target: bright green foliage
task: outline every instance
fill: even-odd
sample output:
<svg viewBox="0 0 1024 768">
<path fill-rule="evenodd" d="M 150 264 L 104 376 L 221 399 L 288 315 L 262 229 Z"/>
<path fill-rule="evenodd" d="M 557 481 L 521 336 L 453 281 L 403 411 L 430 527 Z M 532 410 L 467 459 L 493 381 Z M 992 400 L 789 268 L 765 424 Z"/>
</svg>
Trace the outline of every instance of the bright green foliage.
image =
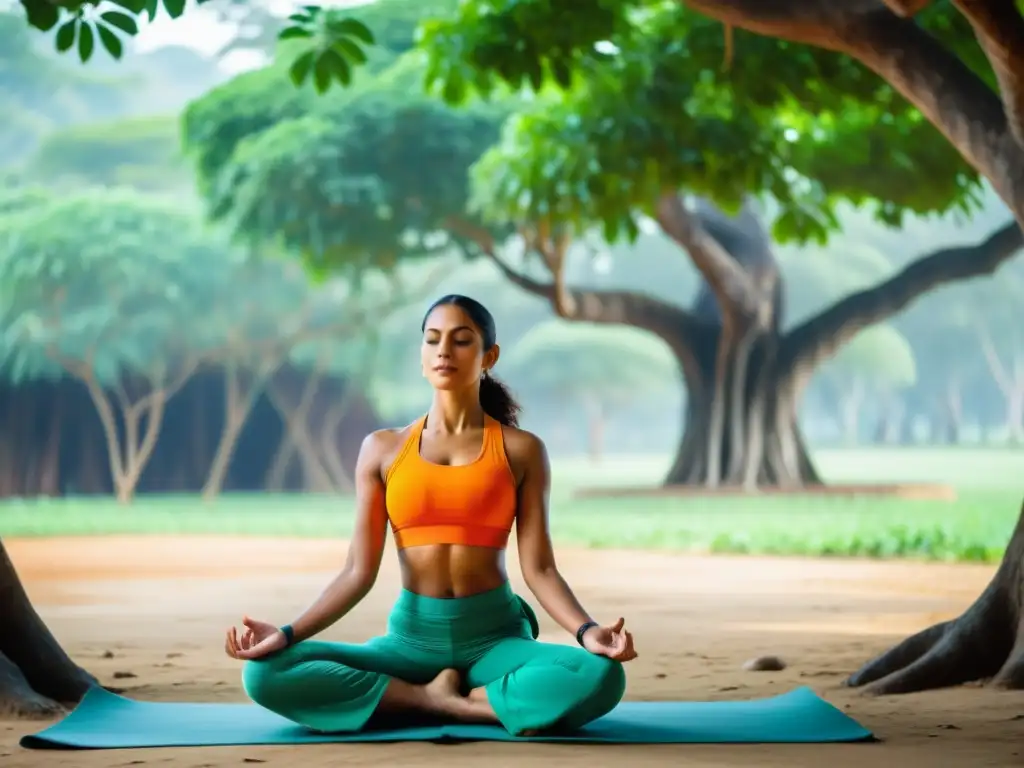
<svg viewBox="0 0 1024 768">
<path fill-rule="evenodd" d="M 109 381 L 129 371 L 159 380 L 168 374 L 167 367 L 196 352 L 203 327 L 203 312 L 226 286 L 217 277 L 224 276 L 231 261 L 227 249 L 170 201 L 148 200 L 128 192 L 91 190 L 83 193 L 27 204 L 0 217 L 0 326 L 4 328 L 5 366 L 12 379 L 53 371 L 58 359 L 89 367 L 99 379 Z"/>
<path fill-rule="evenodd" d="M 355 276 L 372 269 L 391 270 L 401 257 L 432 252 L 448 243 L 429 239 L 453 216 L 464 215 L 468 198 L 468 169 L 496 139 L 506 108 L 488 105 L 456 110 L 409 87 L 423 76 L 413 57 L 404 57 L 383 73 L 346 91 L 318 98 L 280 87 L 281 71 L 273 67 L 235 79 L 191 105 L 184 122 L 187 151 L 196 158 L 200 184 L 213 220 L 227 222 L 240 239 L 256 244 L 271 243 L 303 254 L 314 271 L 329 270 Z"/>
<path fill-rule="evenodd" d="M 886 83 L 848 58 L 825 51 L 736 31 L 734 56 L 729 63 L 722 26 L 673 1 L 631 4 L 592 0 L 570 6 L 545 0 L 470 0 L 461 6 L 458 20 L 430 23 L 425 39 L 433 88 L 456 102 L 472 90 L 488 92 L 498 83 L 525 84 L 538 92 L 536 107 L 510 120 L 501 142 L 474 169 L 478 205 L 499 221 L 534 222 L 544 218 L 582 230 L 601 223 L 608 238 L 635 231 L 636 215 L 648 212 L 660 192 L 679 189 L 710 197 L 727 209 L 736 207 L 743 194 L 770 194 L 780 206 L 773 228 L 778 239 L 823 240 L 839 226 L 834 209 L 839 200 L 871 205 L 879 219 L 896 225 L 904 214 L 972 207 L 980 179 L 940 133 Z M 948 25 L 947 37 L 959 36 L 970 54 L 971 32 L 956 14 L 946 13 L 931 18 L 932 26 Z"/>
<path fill-rule="evenodd" d="M 55 47 L 58 52 L 74 51 L 83 63 L 92 59 L 98 43 L 115 60 L 123 55 L 124 39 L 135 36 L 139 32 L 138 20 L 144 13 L 152 22 L 161 10 L 174 20 L 185 12 L 186 0 L 69 0 L 59 4 L 45 0 L 20 0 L 30 25 L 42 31 L 55 30 Z M 367 62 L 366 46 L 372 46 L 376 40 L 369 28 L 346 12 L 309 4 L 288 18 L 291 24 L 280 32 L 280 40 L 301 40 L 304 49 L 291 63 L 289 70 L 293 82 L 300 85 L 310 80 L 321 94 L 335 82 L 347 85 L 351 82 L 353 69 Z M 199 5 L 209 0 L 198 0 Z"/>
<path fill-rule="evenodd" d="M 274 126 L 302 116 L 315 107 L 316 99 L 311 90 L 291 87 L 286 70 L 278 65 L 266 69 L 243 74 L 209 92 L 189 105 L 182 118 L 182 139 L 196 171 L 201 193 L 208 194 L 240 142 L 247 137 L 257 135 Z M 343 100 L 347 94 L 330 94 L 324 101 Z"/>
</svg>

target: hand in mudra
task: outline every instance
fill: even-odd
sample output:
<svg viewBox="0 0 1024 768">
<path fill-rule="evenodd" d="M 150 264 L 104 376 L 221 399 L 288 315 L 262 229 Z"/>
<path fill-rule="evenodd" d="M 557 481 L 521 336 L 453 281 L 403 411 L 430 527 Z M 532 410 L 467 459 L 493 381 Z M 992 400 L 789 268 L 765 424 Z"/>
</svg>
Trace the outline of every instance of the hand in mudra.
<svg viewBox="0 0 1024 768">
<path fill-rule="evenodd" d="M 287 639 L 282 631 L 272 624 L 255 620 L 245 616 L 242 622 L 244 628 L 240 637 L 236 628 L 232 626 L 227 632 L 225 648 L 227 654 L 233 658 L 241 660 L 248 660 L 260 658 L 285 648 L 287 644 Z"/>
<path fill-rule="evenodd" d="M 633 638 L 630 632 L 624 630 L 624 618 L 619 618 L 613 625 L 592 627 L 583 634 L 582 642 L 585 649 L 596 655 L 602 655 L 620 662 L 626 662 L 638 657 L 633 645 Z"/>
</svg>

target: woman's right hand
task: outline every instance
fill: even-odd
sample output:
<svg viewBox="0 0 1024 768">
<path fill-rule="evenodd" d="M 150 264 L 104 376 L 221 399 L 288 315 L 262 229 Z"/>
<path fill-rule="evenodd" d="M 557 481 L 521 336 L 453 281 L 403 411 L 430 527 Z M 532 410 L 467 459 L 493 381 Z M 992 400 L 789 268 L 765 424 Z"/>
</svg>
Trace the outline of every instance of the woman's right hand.
<svg viewBox="0 0 1024 768">
<path fill-rule="evenodd" d="M 284 633 L 274 625 L 244 616 L 242 622 L 244 629 L 240 638 L 236 627 L 232 626 L 227 633 L 225 648 L 226 652 L 230 657 L 241 660 L 250 660 L 260 658 L 284 649 L 287 645 L 287 639 Z"/>
</svg>

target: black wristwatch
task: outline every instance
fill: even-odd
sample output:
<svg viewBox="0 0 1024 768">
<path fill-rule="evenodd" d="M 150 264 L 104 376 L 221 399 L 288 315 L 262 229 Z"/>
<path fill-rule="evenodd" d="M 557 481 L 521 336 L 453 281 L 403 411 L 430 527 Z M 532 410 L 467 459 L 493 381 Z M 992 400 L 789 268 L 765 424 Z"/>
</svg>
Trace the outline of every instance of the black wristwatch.
<svg viewBox="0 0 1024 768">
<path fill-rule="evenodd" d="M 583 646 L 583 636 L 589 629 L 600 625 L 596 622 L 590 621 L 581 625 L 576 632 L 576 637 L 577 643 L 581 646 Z"/>
<path fill-rule="evenodd" d="M 294 630 L 290 624 L 280 627 L 279 629 L 284 635 L 286 639 L 286 647 L 290 647 L 294 642 Z"/>
</svg>

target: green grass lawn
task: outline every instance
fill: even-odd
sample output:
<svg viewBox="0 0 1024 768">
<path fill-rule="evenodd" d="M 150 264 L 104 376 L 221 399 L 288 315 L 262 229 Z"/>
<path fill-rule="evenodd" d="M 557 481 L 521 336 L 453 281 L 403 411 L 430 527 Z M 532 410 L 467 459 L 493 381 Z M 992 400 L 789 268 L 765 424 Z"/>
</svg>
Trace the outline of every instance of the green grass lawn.
<svg viewBox="0 0 1024 768">
<path fill-rule="evenodd" d="M 599 485 L 647 485 L 656 483 L 667 467 L 667 459 L 610 458 L 595 467 L 584 461 L 554 461 L 551 519 L 553 537 L 560 543 L 581 546 L 761 554 L 893 557 L 991 562 L 1000 558 L 1019 511 L 1024 489 L 1009 482 L 1024 468 L 1024 451 L 904 449 L 871 451 L 819 451 L 816 458 L 828 480 L 883 482 L 908 481 L 949 483 L 960 490 L 957 501 L 913 501 L 865 496 L 826 498 L 804 497 L 658 498 L 573 500 L 574 488 Z M 279 536 L 346 536 L 351 528 L 353 504 L 349 497 L 228 495 L 209 505 L 191 496 L 144 498 L 125 509 L 106 499 L 8 501 L 0 505 L 0 536 L 100 535 L 118 533 L 151 534 L 225 534 Z"/>
</svg>

